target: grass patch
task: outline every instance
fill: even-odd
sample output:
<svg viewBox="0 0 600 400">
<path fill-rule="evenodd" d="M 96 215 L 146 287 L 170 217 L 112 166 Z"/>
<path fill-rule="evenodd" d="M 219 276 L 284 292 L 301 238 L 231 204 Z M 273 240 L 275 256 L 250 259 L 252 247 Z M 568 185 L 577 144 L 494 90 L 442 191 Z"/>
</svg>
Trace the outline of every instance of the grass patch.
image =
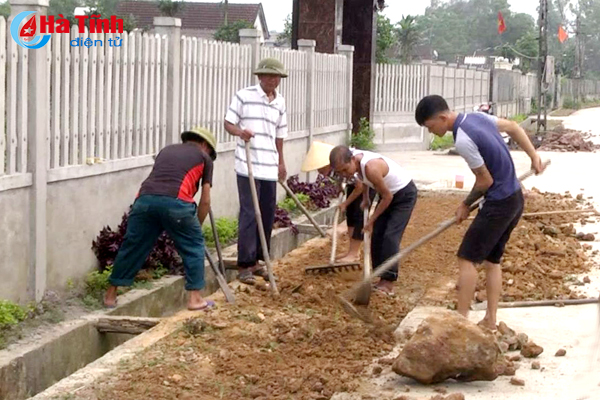
<svg viewBox="0 0 600 400">
<path fill-rule="evenodd" d="M 296 214 L 300 211 L 295 201 L 291 197 L 287 197 L 278 203 L 279 208 L 286 210 L 289 214 Z M 310 210 L 316 208 L 311 201 L 310 196 L 302 193 L 297 193 L 296 197 L 305 208 Z"/>
<path fill-rule="evenodd" d="M 442 137 L 435 135 L 433 140 L 430 145 L 430 150 L 443 150 L 448 149 L 454 146 L 454 141 L 452 133 L 448 133 Z"/>
</svg>

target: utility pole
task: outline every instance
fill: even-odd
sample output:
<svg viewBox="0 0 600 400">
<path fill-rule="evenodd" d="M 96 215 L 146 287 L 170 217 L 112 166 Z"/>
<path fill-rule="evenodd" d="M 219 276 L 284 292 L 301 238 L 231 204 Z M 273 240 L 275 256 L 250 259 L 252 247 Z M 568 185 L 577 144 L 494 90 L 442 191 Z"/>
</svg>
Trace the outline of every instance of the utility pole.
<svg viewBox="0 0 600 400">
<path fill-rule="evenodd" d="M 583 61 L 584 55 L 583 42 L 581 32 L 581 6 L 579 5 L 576 15 L 575 28 L 576 50 L 575 77 L 577 82 L 576 95 L 576 100 L 580 101 L 582 97 L 581 90 L 581 81 L 583 77 Z"/>
<path fill-rule="evenodd" d="M 538 89 L 538 102 L 537 133 L 539 134 L 543 124 L 545 132 L 547 128 L 547 98 L 546 93 L 548 86 L 546 83 L 546 67 L 548 51 L 548 37 L 547 33 L 548 21 L 548 0 L 540 0 L 538 25 L 539 33 L 539 46 L 538 69 L 537 77 Z"/>
</svg>

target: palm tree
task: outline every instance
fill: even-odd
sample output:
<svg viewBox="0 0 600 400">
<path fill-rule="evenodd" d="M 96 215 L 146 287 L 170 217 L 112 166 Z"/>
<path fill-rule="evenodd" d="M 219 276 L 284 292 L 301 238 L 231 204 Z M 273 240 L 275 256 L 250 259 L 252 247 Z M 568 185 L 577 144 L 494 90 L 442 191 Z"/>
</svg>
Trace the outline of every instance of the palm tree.
<svg viewBox="0 0 600 400">
<path fill-rule="evenodd" d="M 397 29 L 401 50 L 401 59 L 402 63 L 407 64 L 412 63 L 413 53 L 419 41 L 419 37 L 420 35 L 416 23 L 416 17 L 408 15 L 403 17 L 397 25 Z"/>
</svg>

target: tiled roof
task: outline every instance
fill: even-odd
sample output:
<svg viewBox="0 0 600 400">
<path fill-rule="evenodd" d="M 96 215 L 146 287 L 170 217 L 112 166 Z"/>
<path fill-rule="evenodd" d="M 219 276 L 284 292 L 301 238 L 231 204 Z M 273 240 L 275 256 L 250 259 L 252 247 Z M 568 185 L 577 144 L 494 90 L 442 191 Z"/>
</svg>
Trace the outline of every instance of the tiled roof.
<svg viewBox="0 0 600 400">
<path fill-rule="evenodd" d="M 223 24 L 224 18 L 224 13 L 223 6 L 219 3 L 185 2 L 181 11 L 175 16 L 182 19 L 182 29 L 193 29 L 216 30 Z M 143 28 L 149 27 L 153 25 L 153 18 L 161 15 L 157 1 L 123 1 L 118 4 L 118 14 L 122 16 L 127 15 L 133 15 L 137 22 L 138 27 Z M 229 3 L 228 10 L 228 23 L 232 23 L 239 20 L 246 20 L 252 23 L 256 20 L 257 16 L 261 16 L 265 30 L 267 25 L 264 19 L 264 15 L 258 15 L 262 10 L 262 6 L 260 3 L 254 4 L 235 4 Z"/>
</svg>

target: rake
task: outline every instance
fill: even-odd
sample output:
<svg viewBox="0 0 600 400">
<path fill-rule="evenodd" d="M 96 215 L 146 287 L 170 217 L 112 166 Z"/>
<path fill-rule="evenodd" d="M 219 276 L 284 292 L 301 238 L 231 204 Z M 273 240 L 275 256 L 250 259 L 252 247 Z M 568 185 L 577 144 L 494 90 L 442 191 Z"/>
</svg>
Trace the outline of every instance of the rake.
<svg viewBox="0 0 600 400">
<path fill-rule="evenodd" d="M 337 246 L 337 231 L 339 216 L 339 206 L 342 204 L 343 200 L 345 186 L 343 183 L 342 190 L 338 198 L 338 205 L 335 211 L 333 226 L 332 245 L 329 264 L 318 266 L 309 267 L 305 268 L 305 274 L 325 274 L 348 271 L 356 271 L 361 269 L 361 265 L 360 261 L 344 263 L 335 263 L 335 258 Z M 368 218 L 368 208 L 365 212 Z M 367 245 L 365 240 L 365 249 Z"/>
</svg>

